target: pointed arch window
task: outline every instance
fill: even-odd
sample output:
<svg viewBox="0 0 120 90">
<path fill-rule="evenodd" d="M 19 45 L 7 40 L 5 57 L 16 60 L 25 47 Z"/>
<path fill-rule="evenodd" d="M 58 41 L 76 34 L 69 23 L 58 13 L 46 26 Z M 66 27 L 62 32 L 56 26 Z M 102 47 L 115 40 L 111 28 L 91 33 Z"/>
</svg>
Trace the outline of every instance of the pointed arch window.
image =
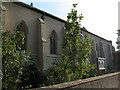
<svg viewBox="0 0 120 90">
<path fill-rule="evenodd" d="M 24 32 L 25 37 L 24 40 L 24 44 L 22 44 L 20 45 L 21 49 L 22 50 L 26 50 L 26 44 L 27 36 L 25 23 L 24 21 L 23 21 L 19 23 L 16 28 L 17 31 L 21 31 Z"/>
<path fill-rule="evenodd" d="M 50 54 L 57 54 L 57 36 L 55 30 L 53 30 L 50 36 Z"/>
</svg>

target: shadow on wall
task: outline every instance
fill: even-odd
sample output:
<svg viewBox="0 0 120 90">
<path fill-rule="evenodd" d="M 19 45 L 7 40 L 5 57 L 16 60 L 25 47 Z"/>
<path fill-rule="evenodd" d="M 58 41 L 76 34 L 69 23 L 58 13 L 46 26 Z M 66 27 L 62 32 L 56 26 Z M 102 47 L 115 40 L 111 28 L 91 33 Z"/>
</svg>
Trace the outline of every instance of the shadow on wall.
<svg viewBox="0 0 120 90">
<path fill-rule="evenodd" d="M 113 56 L 114 60 L 113 61 L 114 67 L 118 69 L 119 71 L 120 67 L 120 52 L 116 51 L 118 52 L 113 53 Z"/>
</svg>

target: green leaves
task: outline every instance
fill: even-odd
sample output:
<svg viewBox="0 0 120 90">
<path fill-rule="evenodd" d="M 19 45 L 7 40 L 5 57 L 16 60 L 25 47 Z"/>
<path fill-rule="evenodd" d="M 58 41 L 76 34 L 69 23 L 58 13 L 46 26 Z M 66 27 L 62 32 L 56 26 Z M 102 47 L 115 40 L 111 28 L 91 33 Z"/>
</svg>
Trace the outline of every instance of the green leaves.
<svg viewBox="0 0 120 90">
<path fill-rule="evenodd" d="M 88 76 L 88 72 L 92 69 L 94 69 L 92 65 L 90 65 L 89 56 L 90 53 L 91 55 L 91 50 L 93 46 L 91 42 L 92 42 L 92 40 L 90 36 L 86 34 L 86 35 L 83 36 L 81 33 L 81 29 L 80 24 L 81 26 L 81 21 L 83 18 L 82 13 L 81 15 L 77 15 L 77 10 L 75 9 L 77 5 L 78 4 L 73 4 L 73 10 L 72 8 L 71 13 L 68 13 L 67 20 L 66 25 L 65 23 L 66 32 L 64 36 L 64 39 L 62 47 L 63 51 L 63 54 L 61 56 L 61 67 L 64 67 L 64 70 L 68 75 L 69 78 L 69 75 L 73 75 L 71 76 L 71 80 L 82 78 L 82 76 Z M 82 37 L 79 36 L 81 35 Z"/>
<path fill-rule="evenodd" d="M 24 63 L 27 62 L 25 63 L 30 63 L 27 61 L 31 59 L 30 54 L 28 51 L 22 50 L 21 49 L 21 45 L 25 44 L 24 43 L 24 39 L 25 37 L 23 32 L 19 32 L 19 31 L 12 33 L 9 31 L 4 31 L 6 32 L 2 32 L 2 67 L 3 71 L 2 69 L 3 73 L 3 84 L 2 82 L 3 89 L 16 89 L 19 82 L 20 84 L 21 80 L 20 79 L 23 74 Z"/>
<path fill-rule="evenodd" d="M 74 9 L 78 4 L 73 4 Z"/>
</svg>

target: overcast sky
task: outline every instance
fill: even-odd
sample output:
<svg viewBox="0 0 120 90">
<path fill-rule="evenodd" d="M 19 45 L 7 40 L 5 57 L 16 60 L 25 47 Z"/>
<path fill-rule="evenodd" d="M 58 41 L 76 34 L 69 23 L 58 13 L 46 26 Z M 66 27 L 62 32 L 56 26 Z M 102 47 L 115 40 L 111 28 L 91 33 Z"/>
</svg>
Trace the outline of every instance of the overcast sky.
<svg viewBox="0 0 120 90">
<path fill-rule="evenodd" d="M 30 4 L 32 2 L 34 7 L 36 7 L 40 9 L 56 16 L 61 18 L 62 19 L 66 20 L 67 18 L 67 12 L 68 14 L 71 10 L 73 2 L 74 3 L 78 3 L 77 10 L 78 10 L 78 14 L 83 14 L 84 18 L 82 21 L 82 26 L 84 26 L 87 30 L 108 40 L 112 40 L 113 45 L 116 49 L 117 44 L 116 46 L 117 37 L 118 37 L 116 33 L 117 33 L 118 27 L 118 3 L 120 0 L 29 0 L 29 3 L 28 0 L 19 0 L 24 2 L 28 4 Z"/>
</svg>

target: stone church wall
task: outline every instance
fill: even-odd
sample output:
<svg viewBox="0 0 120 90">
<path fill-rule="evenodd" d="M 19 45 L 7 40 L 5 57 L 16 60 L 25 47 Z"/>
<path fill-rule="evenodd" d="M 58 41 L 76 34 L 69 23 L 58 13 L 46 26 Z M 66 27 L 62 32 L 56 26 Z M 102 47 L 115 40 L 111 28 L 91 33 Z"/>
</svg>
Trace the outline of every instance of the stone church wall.
<svg viewBox="0 0 120 90">
<path fill-rule="evenodd" d="M 38 58 L 39 54 L 38 56 L 38 47 L 42 47 L 40 46 L 38 46 L 38 31 L 37 24 L 38 26 L 37 21 L 38 23 L 37 19 L 40 18 L 41 18 L 42 14 L 36 12 L 27 8 L 25 8 L 16 4 L 8 2 L 5 2 L 1 4 L 5 7 L 6 10 L 4 12 L 5 22 L 7 22 L 3 25 L 5 30 L 9 30 L 11 31 L 15 30 L 18 24 L 23 20 L 26 24 L 28 28 L 28 38 L 27 43 L 28 41 L 28 45 L 27 49 L 31 49 L 32 56 L 36 58 L 38 63 L 39 63 Z M 63 31 L 64 23 L 52 18 L 48 17 L 49 16 L 44 16 L 44 24 L 42 28 L 41 27 L 42 31 L 42 36 L 44 37 L 41 37 L 45 40 L 43 52 L 43 61 L 42 59 L 43 65 L 44 67 L 42 68 L 46 69 L 51 66 L 51 64 L 53 61 L 58 59 L 60 54 L 61 54 L 62 50 L 61 52 L 61 46 L 63 34 L 62 35 Z M 58 52 L 58 54 L 56 55 L 50 55 L 50 35 L 53 30 L 55 30 L 57 34 L 58 40 L 57 39 L 58 48 L 57 46 Z"/>
<path fill-rule="evenodd" d="M 112 42 L 110 41 L 104 40 L 106 39 L 100 38 L 100 37 L 95 35 L 91 33 L 88 33 L 88 31 L 83 31 L 83 34 L 89 34 L 93 40 L 95 45 L 94 47 L 95 51 L 93 54 L 94 54 L 92 58 L 91 56 L 91 62 L 95 63 L 93 64 L 97 63 L 97 58 L 100 57 L 105 58 L 105 68 L 107 68 L 111 67 L 112 69 L 113 65 L 113 57 L 112 53 L 114 53 L 114 50 L 112 50 Z M 96 45 L 96 43 L 98 46 L 98 51 Z M 100 42 L 102 45 L 103 46 L 100 46 Z"/>
<path fill-rule="evenodd" d="M 3 13 L 4 11 L 3 17 L 4 15 L 4 30 L 9 30 L 13 32 L 15 30 L 16 30 L 17 25 L 23 20 L 27 28 L 27 38 L 28 36 L 27 43 L 27 49 L 31 49 L 32 56 L 36 58 L 37 63 L 42 69 L 46 69 L 50 67 L 52 62 L 59 62 L 60 55 L 62 52 L 61 46 L 63 38 L 64 30 L 65 21 L 59 20 L 60 19 L 55 19 L 55 16 L 49 15 L 50 16 L 44 15 L 43 18 L 44 16 L 44 20 L 41 19 L 41 18 L 43 14 L 39 13 L 38 12 L 31 9 L 27 8 L 23 7 L 25 6 L 18 5 L 14 3 L 6 2 L 7 3 L 2 3 L 2 5 L 4 8 Z M 91 56 L 91 62 L 95 63 L 97 62 L 96 58 L 99 56 L 102 56 L 106 58 L 106 62 L 105 66 L 107 69 L 108 65 L 113 65 L 111 64 L 110 64 L 113 59 L 112 54 L 113 53 L 112 46 L 112 42 L 104 39 L 87 31 L 83 31 L 83 35 L 84 34 L 88 33 L 92 37 L 94 41 L 93 43 L 98 45 L 98 53 L 95 45 L 94 52 L 93 56 Z M 56 32 L 57 38 L 57 54 L 50 54 L 50 38 L 51 32 L 54 30 Z"/>
</svg>

